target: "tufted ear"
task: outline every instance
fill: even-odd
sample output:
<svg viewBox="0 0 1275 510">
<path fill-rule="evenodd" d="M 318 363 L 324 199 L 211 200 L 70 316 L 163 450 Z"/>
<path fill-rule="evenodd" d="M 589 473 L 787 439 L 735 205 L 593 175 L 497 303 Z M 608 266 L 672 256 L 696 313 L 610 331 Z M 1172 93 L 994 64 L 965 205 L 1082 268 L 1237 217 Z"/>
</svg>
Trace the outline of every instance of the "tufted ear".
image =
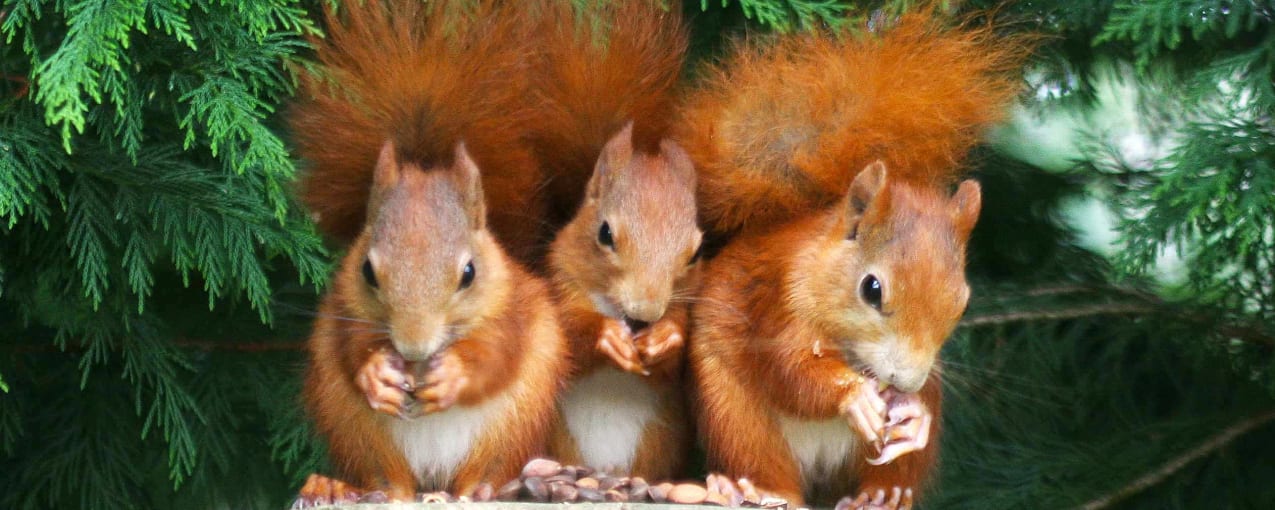
<svg viewBox="0 0 1275 510">
<path fill-rule="evenodd" d="M 485 228 L 486 215 L 485 200 L 481 183 L 481 173 L 477 165 L 468 152 L 464 142 L 459 142 L 455 149 L 454 164 L 458 185 L 458 189 L 462 197 L 465 212 L 474 230 L 481 230 Z"/>
<path fill-rule="evenodd" d="M 674 141 L 666 139 L 660 142 L 661 153 L 664 159 L 667 162 L 669 169 L 683 181 L 687 183 L 691 189 L 695 189 L 696 185 L 696 173 L 694 165 L 689 156 L 681 146 Z"/>
<path fill-rule="evenodd" d="M 844 219 L 848 228 L 846 238 L 850 240 L 856 239 L 858 235 L 859 225 L 870 208 L 883 206 L 882 202 L 885 198 L 881 192 L 885 186 L 887 175 L 886 165 L 878 159 L 861 170 L 852 182 L 843 203 Z"/>
<path fill-rule="evenodd" d="M 589 199 L 597 200 L 614 179 L 615 172 L 627 165 L 631 159 L 633 154 L 632 133 L 634 124 L 630 121 L 606 143 L 595 166 L 594 172 L 587 185 L 586 196 Z"/>
<path fill-rule="evenodd" d="M 967 240 L 977 222 L 981 208 L 981 187 L 975 180 L 965 180 L 959 186 L 951 202 L 950 211 L 957 232 L 960 239 Z"/>
<path fill-rule="evenodd" d="M 398 159 L 396 147 L 392 141 L 387 140 L 381 148 L 373 170 L 373 178 L 368 199 L 368 213 L 369 219 L 376 216 L 378 209 L 385 198 L 385 194 L 399 183 L 402 173 L 401 165 Z"/>
</svg>

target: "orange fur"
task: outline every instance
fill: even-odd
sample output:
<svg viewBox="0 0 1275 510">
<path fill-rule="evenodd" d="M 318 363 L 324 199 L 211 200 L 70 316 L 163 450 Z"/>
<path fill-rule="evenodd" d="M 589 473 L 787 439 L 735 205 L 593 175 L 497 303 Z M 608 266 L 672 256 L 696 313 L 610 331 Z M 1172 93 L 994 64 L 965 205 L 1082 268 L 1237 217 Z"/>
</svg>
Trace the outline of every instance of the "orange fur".
<svg viewBox="0 0 1275 510">
<path fill-rule="evenodd" d="M 824 33 L 803 34 L 739 48 L 720 65 L 706 72 L 702 85 L 690 95 L 681 111 L 678 139 L 691 155 L 700 173 L 699 199 L 702 216 L 711 229 L 722 232 L 783 222 L 834 203 L 862 167 L 875 160 L 885 161 L 898 179 L 947 185 L 957 176 L 956 167 L 984 128 L 1003 117 L 1004 107 L 1018 90 L 1013 72 L 1018 70 L 1026 49 L 1025 39 L 996 38 L 991 29 L 948 29 L 924 13 L 907 14 L 883 34 L 834 37 Z"/>
<path fill-rule="evenodd" d="M 547 285 L 506 255 L 488 230 L 479 169 L 460 144 L 450 166 L 427 166 L 400 160 L 392 143 L 386 143 L 375 163 L 369 201 L 368 224 L 351 246 L 320 309 L 309 344 L 311 355 L 303 399 L 319 433 L 327 440 L 333 463 L 340 475 L 364 490 L 386 490 L 394 499 L 409 500 L 418 489 L 467 495 L 484 481 L 498 486 L 517 476 L 522 464 L 546 451 L 556 396 L 568 369 L 566 344 L 559 328 Z M 402 356 L 404 374 L 414 374 L 417 379 L 394 389 L 403 398 L 421 403 L 429 423 L 373 410 L 361 378 L 377 353 L 388 350 Z M 449 437 L 433 449 L 456 452 L 456 459 L 411 452 L 405 444 L 421 440 L 435 445 L 435 431 L 412 423 L 474 431 L 468 450 L 452 446 L 463 438 Z M 471 268 L 472 280 L 465 280 L 465 267 Z"/>
<path fill-rule="evenodd" d="M 573 353 L 573 382 L 566 394 L 552 452 L 563 459 L 655 480 L 680 476 L 691 438 L 686 422 L 682 380 L 689 300 L 697 283 L 698 265 L 693 259 L 702 237 L 696 222 L 694 170 L 683 150 L 667 139 L 677 83 L 688 41 L 676 4 L 666 12 L 650 0 L 620 0 L 577 11 L 562 9 L 555 13 L 561 21 L 546 36 L 546 77 L 536 83 L 546 106 L 545 118 L 536 134 L 538 152 L 551 175 L 547 191 L 553 206 L 551 224 L 565 223 L 550 247 L 548 258 L 564 329 Z M 610 385 L 615 379 L 583 380 L 598 370 L 620 370 L 616 362 L 600 351 L 599 338 L 608 335 L 638 353 L 634 362 L 650 373 L 640 379 L 655 395 L 653 416 L 636 435 L 608 434 L 625 415 L 617 413 L 588 433 L 590 441 L 622 442 L 629 438 L 632 457 L 625 465 L 598 465 L 608 454 L 590 454 L 567 429 L 567 416 L 583 407 L 623 407 L 632 404 L 581 397 L 580 393 L 612 393 L 618 398 L 630 398 L 628 388 L 582 388 L 586 385 Z M 604 246 L 597 240 L 603 223 L 614 235 L 614 246 Z M 651 324 L 644 331 L 634 331 L 622 321 L 626 318 Z M 673 346 L 647 358 L 656 344 Z"/>
<path fill-rule="evenodd" d="M 835 39 L 826 34 L 793 36 L 731 56 L 689 100 L 680 134 L 699 170 L 701 215 L 718 233 L 736 234 L 705 267 L 701 292 L 692 311 L 690 362 L 698 433 L 708 455 L 708 468 L 733 478 L 748 478 L 760 489 L 799 505 L 809 500 L 828 505 L 845 495 L 891 488 L 913 489 L 919 499 L 935 460 L 942 403 L 936 376 L 930 372 L 941 346 L 959 321 L 970 294 L 964 275 L 966 245 L 982 205 L 978 183 L 965 181 L 952 193 L 965 152 L 977 141 L 980 130 L 999 118 L 1015 90 L 1011 74 L 1025 52 L 1014 39 L 996 39 L 989 29 L 945 29 L 925 14 L 912 14 L 879 36 Z M 873 447 L 850 426 L 844 403 L 861 389 L 864 376 L 915 394 L 933 418 L 929 445 L 878 467 L 867 464 Z M 848 441 L 843 458 L 819 454 L 836 466 L 817 469 L 804 464 L 792 433 L 807 429 Z"/>
<path fill-rule="evenodd" d="M 481 200 L 481 190 L 473 190 L 461 204 L 446 168 L 424 171 L 409 164 L 391 185 L 375 193 L 373 221 L 351 247 L 320 310 L 310 342 L 311 359 L 305 387 L 305 404 L 327 444 L 339 474 L 368 490 L 384 490 L 401 500 L 418 490 L 467 493 L 483 481 L 499 484 L 513 479 L 527 460 L 545 452 L 558 387 L 567 370 L 565 341 L 558 327 L 546 285 L 504 255 L 481 224 L 481 207 L 471 211 L 466 204 Z M 470 407 L 504 396 L 516 405 L 487 422 L 450 480 L 436 486 L 418 484 L 387 428 L 401 419 L 372 410 L 353 377 L 378 348 L 392 348 L 404 354 L 409 366 L 425 363 L 442 354 L 455 354 L 468 382 L 456 396 L 456 408 Z M 471 287 L 456 292 L 455 259 L 468 251 L 479 271 Z M 367 260 L 375 261 L 377 288 L 370 287 L 360 269 Z"/>
<path fill-rule="evenodd" d="M 402 158 L 428 164 L 449 165 L 453 146 L 465 141 L 484 172 L 484 184 L 492 210 L 493 229 L 512 255 L 525 262 L 533 259 L 543 234 L 538 230 L 542 207 L 535 192 L 542 180 L 534 155 L 525 141 L 534 107 L 527 100 L 530 70 L 536 59 L 524 42 L 540 28 L 513 3 L 451 1 L 371 0 L 343 4 L 340 14 L 326 10 L 326 38 L 313 40 L 320 73 L 302 73 L 300 100 L 288 115 L 299 155 L 309 163 L 298 190 L 303 202 L 313 211 L 321 231 L 342 244 L 348 244 L 361 231 L 376 154 L 385 140 L 393 140 Z"/>
</svg>

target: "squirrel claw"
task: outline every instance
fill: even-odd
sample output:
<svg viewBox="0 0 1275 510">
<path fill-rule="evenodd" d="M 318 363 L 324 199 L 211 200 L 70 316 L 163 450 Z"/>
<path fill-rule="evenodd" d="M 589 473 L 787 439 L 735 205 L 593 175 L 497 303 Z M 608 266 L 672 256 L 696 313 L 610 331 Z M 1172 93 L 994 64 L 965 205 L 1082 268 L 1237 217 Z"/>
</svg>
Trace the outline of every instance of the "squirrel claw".
<svg viewBox="0 0 1275 510">
<path fill-rule="evenodd" d="M 752 508 L 770 510 L 786 510 L 790 508 L 787 498 L 771 492 L 759 489 L 747 478 L 733 479 L 725 475 L 713 473 L 707 476 L 705 486 L 709 494 L 707 501 L 726 506 L 733 507 Z"/>
<path fill-rule="evenodd" d="M 469 380 L 464 370 L 464 365 L 459 357 L 449 351 L 445 351 L 430 361 L 429 371 L 425 377 L 424 386 L 415 392 L 416 399 L 422 403 L 422 412 L 427 414 L 443 411 L 455 405 L 461 392 L 468 384 Z"/>
<path fill-rule="evenodd" d="M 713 473 L 707 476 L 705 485 L 710 495 L 710 499 L 715 499 L 727 502 L 727 506 L 734 507 L 742 507 L 740 506 L 775 508 L 787 506 L 787 501 L 757 489 L 749 479 L 743 478 L 735 480 L 725 475 Z"/>
<path fill-rule="evenodd" d="M 619 321 L 612 319 L 606 319 L 596 345 L 597 349 L 608 357 L 620 368 L 628 372 L 644 375 L 649 375 L 649 371 L 645 369 L 639 357 L 638 351 L 626 325 Z"/>
<path fill-rule="evenodd" d="M 333 504 L 355 503 L 359 502 L 359 491 L 342 481 L 317 474 L 310 475 L 299 493 L 298 497 L 290 507 L 295 510 L 325 506 Z"/>
<path fill-rule="evenodd" d="M 886 441 L 878 457 L 865 461 L 872 465 L 882 465 L 909 453 L 923 449 L 927 446 L 932 422 L 932 415 L 927 414 L 918 419 L 910 419 L 899 425 L 890 428 L 886 434 Z"/>
<path fill-rule="evenodd" d="M 869 379 L 857 385 L 850 392 L 842 401 L 840 407 L 842 415 L 850 419 L 851 426 L 868 442 L 876 444 L 880 443 L 885 433 L 886 426 L 885 417 L 888 407 L 885 401 L 878 392 L 875 380 Z"/>
<path fill-rule="evenodd" d="M 644 366 L 651 366 L 656 365 L 670 358 L 680 355 L 685 345 L 685 334 L 681 326 L 670 320 L 660 320 L 655 323 L 647 330 L 637 336 L 634 340 L 643 362 Z"/>
<path fill-rule="evenodd" d="M 870 465 L 879 465 L 887 463 L 905 454 L 923 449 L 928 445 L 933 416 L 917 394 L 905 394 L 886 389 L 882 394 L 889 399 L 888 420 L 880 436 L 881 440 L 880 454 L 875 458 L 866 460 Z"/>
<path fill-rule="evenodd" d="M 371 409 L 380 412 L 407 419 L 413 415 L 413 402 L 408 391 L 414 384 L 412 376 L 404 370 L 405 362 L 397 352 L 389 348 L 375 350 L 356 374 L 355 383 L 363 392 Z"/>
<path fill-rule="evenodd" d="M 868 490 L 863 491 L 853 499 L 848 496 L 840 500 L 835 507 L 835 510 L 911 510 L 913 503 L 913 489 L 895 486 L 888 490 L 884 489 Z"/>
</svg>

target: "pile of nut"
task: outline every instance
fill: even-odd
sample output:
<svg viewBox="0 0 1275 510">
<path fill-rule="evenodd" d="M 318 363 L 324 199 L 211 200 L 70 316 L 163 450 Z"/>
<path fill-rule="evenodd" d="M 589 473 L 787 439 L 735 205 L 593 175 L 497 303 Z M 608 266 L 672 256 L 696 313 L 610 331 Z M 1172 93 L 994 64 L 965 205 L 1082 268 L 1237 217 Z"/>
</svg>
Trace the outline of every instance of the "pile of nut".
<svg viewBox="0 0 1275 510">
<path fill-rule="evenodd" d="M 668 482 L 652 484 L 640 477 L 613 477 L 586 467 L 564 466 L 549 459 L 534 459 L 525 466 L 519 478 L 508 483 L 496 490 L 492 497 L 500 501 L 569 502 L 641 502 L 699 504 L 707 502 L 725 505 L 726 501 L 710 501 L 710 495 L 704 486 L 690 483 L 675 484 Z M 481 487 L 472 497 L 476 502 L 487 496 Z"/>
<path fill-rule="evenodd" d="M 444 492 L 424 493 L 418 494 L 417 501 L 429 503 L 511 501 L 565 503 L 590 503 L 617 502 L 699 504 L 732 506 L 732 501 L 722 494 L 709 491 L 703 484 L 662 482 L 653 484 L 640 477 L 611 476 L 587 467 L 563 465 L 555 461 L 546 459 L 534 459 L 523 467 L 520 477 L 498 488 L 484 482 L 469 496 L 456 497 Z M 781 502 L 764 502 L 734 501 L 735 505 L 770 510 L 783 510 L 788 506 Z M 384 503 L 387 499 L 383 492 L 374 491 L 360 495 L 359 503 Z"/>
</svg>

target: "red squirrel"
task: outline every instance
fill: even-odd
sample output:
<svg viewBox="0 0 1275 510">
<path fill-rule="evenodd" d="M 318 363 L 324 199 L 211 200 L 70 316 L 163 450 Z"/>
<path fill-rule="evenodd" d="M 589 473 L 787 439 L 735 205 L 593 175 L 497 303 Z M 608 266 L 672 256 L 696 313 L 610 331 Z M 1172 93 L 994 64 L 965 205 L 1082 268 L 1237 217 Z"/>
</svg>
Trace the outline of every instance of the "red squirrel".
<svg viewBox="0 0 1275 510">
<path fill-rule="evenodd" d="M 964 274 L 965 249 L 981 207 L 980 187 L 974 180 L 959 181 L 961 160 L 986 126 L 999 119 L 1018 88 L 1014 76 L 1025 52 L 1021 40 L 996 38 L 989 28 L 946 28 L 929 13 L 907 14 L 878 33 L 839 37 L 827 33 L 787 36 L 762 45 L 742 46 L 711 72 L 682 108 L 679 136 L 700 173 L 699 204 L 709 231 L 730 236 L 722 250 L 705 264 L 702 291 L 693 305 L 690 353 L 696 425 L 708 459 L 710 490 L 735 499 L 774 495 L 794 505 L 839 501 L 836 508 L 910 508 L 921 494 L 936 458 L 942 397 L 934 367 L 941 346 L 959 322 L 970 293 Z"/>
<path fill-rule="evenodd" d="M 561 399 L 561 415 L 550 451 L 565 462 L 586 465 L 609 473 L 665 480 L 680 475 L 692 440 L 685 415 L 682 377 L 689 301 L 696 288 L 701 233 L 696 221 L 695 172 L 685 152 L 667 137 L 688 37 L 676 4 L 665 11 L 649 0 L 624 0 L 574 11 L 566 7 L 556 13 L 560 21 L 545 35 L 546 75 L 535 84 L 549 112 L 535 135 L 551 179 L 549 183 L 550 210 L 570 219 L 550 244 L 548 263 L 563 326 L 573 354 L 572 378 Z"/>
<path fill-rule="evenodd" d="M 496 151 L 531 152 L 517 145 L 524 134 L 516 129 L 516 110 L 496 111 L 503 94 L 487 92 L 509 78 L 469 66 L 467 59 L 491 57 L 490 66 L 512 68 L 515 58 L 490 41 L 521 33 L 511 13 L 479 10 L 486 16 L 470 18 L 440 3 L 405 0 L 384 6 L 374 1 L 346 6 L 343 20 L 328 12 L 329 40 L 317 44 L 326 77 L 308 77 L 307 95 L 293 116 L 302 156 L 312 162 L 306 201 L 337 208 L 321 210 L 320 225 L 361 224 L 322 302 L 309 342 L 310 356 L 303 393 L 304 405 L 327 444 L 339 480 L 313 475 L 301 492 L 299 506 L 349 500 L 361 491 L 381 490 L 394 500 L 412 500 L 418 490 L 470 495 L 483 481 L 498 486 L 516 477 L 524 463 L 546 451 L 558 390 L 568 369 L 566 342 L 557 323 L 548 285 L 505 253 L 488 219 L 487 204 L 495 199 L 488 184 L 507 185 L 501 176 L 524 169 Z M 351 186 L 350 196 L 335 196 L 340 186 Z M 366 213 L 344 211 L 361 201 Z"/>
</svg>

